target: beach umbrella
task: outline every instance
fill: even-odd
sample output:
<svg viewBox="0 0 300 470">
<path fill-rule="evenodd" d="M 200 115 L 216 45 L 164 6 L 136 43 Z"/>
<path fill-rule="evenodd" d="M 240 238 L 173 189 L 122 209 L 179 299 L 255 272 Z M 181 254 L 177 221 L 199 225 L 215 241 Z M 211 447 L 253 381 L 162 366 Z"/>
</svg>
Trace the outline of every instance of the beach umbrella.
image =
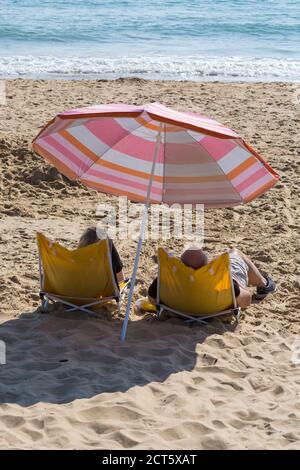
<svg viewBox="0 0 300 470">
<path fill-rule="evenodd" d="M 263 193 L 274 185 L 279 177 L 263 158 L 234 131 L 212 119 L 199 114 L 175 111 L 157 102 L 142 106 L 119 104 L 99 105 L 70 110 L 59 114 L 45 126 L 33 141 L 33 149 L 71 180 L 78 180 L 87 186 L 102 192 L 127 196 L 130 200 L 146 203 L 142 220 L 125 317 L 122 329 L 121 340 L 125 339 L 134 286 L 146 223 L 148 205 L 161 203 L 202 204 L 206 207 L 229 207 L 249 202 Z"/>
</svg>

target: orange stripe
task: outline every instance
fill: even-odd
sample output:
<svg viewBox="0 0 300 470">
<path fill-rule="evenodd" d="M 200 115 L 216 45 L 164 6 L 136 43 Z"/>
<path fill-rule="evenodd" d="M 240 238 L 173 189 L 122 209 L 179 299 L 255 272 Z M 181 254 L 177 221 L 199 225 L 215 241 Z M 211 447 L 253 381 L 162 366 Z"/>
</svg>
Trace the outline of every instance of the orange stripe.
<svg viewBox="0 0 300 470">
<path fill-rule="evenodd" d="M 97 162 L 101 156 L 98 156 L 83 144 L 79 141 L 66 130 L 63 130 L 58 133 L 60 135 L 67 140 L 74 146 L 83 153 L 90 158 L 93 162 Z"/>
<path fill-rule="evenodd" d="M 257 163 L 257 159 L 255 157 L 251 156 L 248 159 L 242 163 L 232 170 L 227 174 L 227 177 L 231 180 L 238 176 L 239 175 L 247 169 L 256 163 Z"/>
<path fill-rule="evenodd" d="M 138 123 L 144 125 L 142 126 L 153 130 L 158 131 L 160 130 L 160 126 L 153 124 L 152 124 L 144 119 L 144 118 L 140 116 L 134 119 L 138 122 Z M 182 130 L 180 127 L 176 126 L 165 126 L 164 131 L 167 132 L 182 132 Z"/>
<path fill-rule="evenodd" d="M 59 160 L 37 144 L 38 143 L 33 143 L 33 150 L 44 158 L 50 163 L 56 167 L 57 169 L 71 180 L 77 179 L 78 175 L 74 172 L 72 170 Z"/>
<path fill-rule="evenodd" d="M 274 170 L 273 169 L 264 158 L 257 153 L 254 149 L 243 140 L 241 139 L 243 143 L 246 148 L 247 149 L 261 161 L 261 162 L 276 179 L 279 179 L 280 177 L 278 173 Z"/>
<path fill-rule="evenodd" d="M 139 177 L 144 179 L 149 180 L 150 176 L 150 174 L 149 173 L 145 173 L 137 170 L 133 170 L 126 167 L 124 167 L 115 163 L 109 162 L 105 160 L 100 159 L 98 163 L 101 167 L 102 166 L 127 174 Z M 153 179 L 154 181 L 161 182 L 163 181 L 163 177 L 155 175 L 154 174 Z"/>
<path fill-rule="evenodd" d="M 148 122 L 143 118 L 140 116 L 139 116 L 135 118 L 136 121 L 144 127 L 148 128 L 152 130 L 158 131 L 160 130 L 160 126 L 152 124 Z"/>
<path fill-rule="evenodd" d="M 244 202 L 248 203 L 258 196 L 260 195 L 268 189 L 275 185 L 277 181 L 278 180 L 274 179 L 266 183 L 261 187 L 253 193 L 244 198 Z"/>
<path fill-rule="evenodd" d="M 164 178 L 164 182 L 169 183 L 198 183 L 209 182 L 226 181 L 227 177 L 224 175 L 218 175 L 214 176 L 209 176 L 189 177 L 166 177 Z"/>
<path fill-rule="evenodd" d="M 146 196 L 145 197 L 137 195 L 137 194 L 122 190 L 118 189 L 117 190 L 112 187 L 107 185 L 103 185 L 98 183 L 83 179 L 81 179 L 81 182 L 85 184 L 85 185 L 98 190 L 105 193 L 110 193 L 117 196 L 127 196 L 127 198 L 133 201 L 140 202 L 145 202 Z M 161 203 L 155 200 L 150 200 L 151 205 L 152 204 L 158 204 Z"/>
</svg>

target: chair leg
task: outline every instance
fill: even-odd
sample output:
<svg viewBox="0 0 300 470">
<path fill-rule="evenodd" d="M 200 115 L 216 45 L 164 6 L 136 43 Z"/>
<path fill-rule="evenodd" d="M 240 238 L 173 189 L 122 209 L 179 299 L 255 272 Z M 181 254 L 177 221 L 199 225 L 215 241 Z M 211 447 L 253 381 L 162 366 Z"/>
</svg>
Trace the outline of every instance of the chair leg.
<svg viewBox="0 0 300 470">
<path fill-rule="evenodd" d="M 198 324 L 207 325 L 208 323 L 209 322 L 200 319 L 194 318 L 195 319 L 189 318 L 191 319 L 184 320 L 184 323 L 190 325 L 188 326 L 193 326 L 194 324 Z"/>
<path fill-rule="evenodd" d="M 47 298 L 43 298 L 42 300 L 41 313 L 47 313 L 47 309 L 49 304 L 49 299 Z"/>
<path fill-rule="evenodd" d="M 158 320 L 161 320 L 161 316 L 163 311 L 163 309 L 164 308 L 160 307 L 159 308 L 157 311 L 157 316 Z"/>
<path fill-rule="evenodd" d="M 235 308 L 233 312 L 234 320 L 234 325 L 236 325 L 240 322 L 239 321 L 241 314 L 241 310 L 240 308 L 236 308 L 236 310 Z"/>
<path fill-rule="evenodd" d="M 93 317 L 97 317 L 97 315 L 91 310 L 83 306 L 75 306 L 77 307 L 73 307 L 65 310 L 67 311 L 65 312 L 71 312 L 78 311 L 82 312 L 87 313 L 91 316 Z"/>
</svg>

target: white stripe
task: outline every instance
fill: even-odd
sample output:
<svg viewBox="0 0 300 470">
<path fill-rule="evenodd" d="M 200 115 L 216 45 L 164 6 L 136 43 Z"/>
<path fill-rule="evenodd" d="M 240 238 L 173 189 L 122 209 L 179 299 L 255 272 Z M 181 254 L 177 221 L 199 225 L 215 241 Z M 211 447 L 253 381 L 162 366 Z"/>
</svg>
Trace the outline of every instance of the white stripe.
<svg viewBox="0 0 300 470">
<path fill-rule="evenodd" d="M 118 117 L 113 119 L 124 129 L 130 133 L 131 133 L 141 125 L 141 124 L 136 121 L 135 119 L 127 117 Z"/>
<path fill-rule="evenodd" d="M 141 171 L 145 173 L 151 174 L 152 165 L 152 161 L 147 161 L 121 153 L 114 149 L 109 149 L 105 154 L 102 159 L 109 162 L 118 164 L 126 168 L 133 170 Z M 163 176 L 163 170 L 164 164 L 157 162 L 155 168 L 155 176 Z"/>
<path fill-rule="evenodd" d="M 98 138 L 91 132 L 90 132 L 88 128 L 82 126 L 80 127 L 74 127 L 66 130 L 81 143 L 84 145 L 95 154 L 100 157 L 105 151 L 110 148 Z"/>
<path fill-rule="evenodd" d="M 245 161 L 251 156 L 251 154 L 245 150 L 240 147 L 236 147 L 219 160 L 217 162 L 218 164 L 226 174 L 228 173 Z"/>
</svg>

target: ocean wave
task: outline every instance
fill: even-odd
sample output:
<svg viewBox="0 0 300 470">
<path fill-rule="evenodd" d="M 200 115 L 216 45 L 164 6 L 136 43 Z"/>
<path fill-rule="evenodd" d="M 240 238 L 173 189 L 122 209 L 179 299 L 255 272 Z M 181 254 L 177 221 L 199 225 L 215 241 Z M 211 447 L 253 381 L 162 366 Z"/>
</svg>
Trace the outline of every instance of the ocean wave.
<svg viewBox="0 0 300 470">
<path fill-rule="evenodd" d="M 80 79 L 85 78 L 112 79 L 122 77 L 139 77 L 147 79 L 158 79 L 220 81 L 279 81 L 300 82 L 300 60 L 276 58 L 230 57 L 124 57 L 114 58 L 84 57 L 74 57 L 28 56 L 0 56 L 0 78 L 15 78 L 19 77 L 34 78 L 71 78 Z"/>
</svg>

